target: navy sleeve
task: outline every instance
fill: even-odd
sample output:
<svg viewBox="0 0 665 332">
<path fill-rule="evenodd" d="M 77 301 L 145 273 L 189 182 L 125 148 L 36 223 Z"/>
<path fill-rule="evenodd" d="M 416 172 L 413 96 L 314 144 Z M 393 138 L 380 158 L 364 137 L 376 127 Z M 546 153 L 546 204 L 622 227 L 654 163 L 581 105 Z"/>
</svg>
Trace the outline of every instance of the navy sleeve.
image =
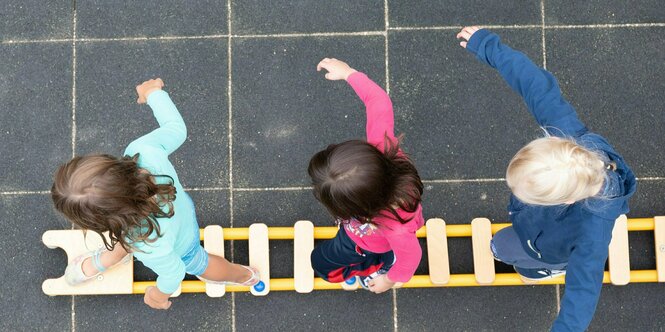
<svg viewBox="0 0 665 332">
<path fill-rule="evenodd" d="M 485 29 L 481 29 L 473 34 L 467 45 L 467 50 L 475 54 L 478 59 L 496 69 L 511 87 L 514 90 L 522 96 L 528 108 L 540 126 L 544 128 L 553 135 L 578 137 L 587 132 L 587 128 L 579 119 L 574 109 L 563 97 L 557 82 L 553 75 L 547 71 L 537 66 L 525 55 L 501 43 L 499 36 Z"/>
<path fill-rule="evenodd" d="M 566 276 L 565 291 L 561 303 L 561 308 L 558 316 L 553 325 L 551 330 L 555 332 L 566 331 L 585 331 L 593 318 L 600 295 L 604 274 L 604 269 L 608 254 L 608 245 L 610 244 L 603 241 L 587 241 L 576 245 L 569 259 Z"/>
</svg>

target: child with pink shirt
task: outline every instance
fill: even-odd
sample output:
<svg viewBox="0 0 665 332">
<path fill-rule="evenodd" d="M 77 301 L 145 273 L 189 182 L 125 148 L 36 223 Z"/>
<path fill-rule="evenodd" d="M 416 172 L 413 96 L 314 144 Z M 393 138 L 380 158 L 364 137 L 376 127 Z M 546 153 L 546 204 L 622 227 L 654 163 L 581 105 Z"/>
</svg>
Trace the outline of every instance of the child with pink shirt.
<svg viewBox="0 0 665 332">
<path fill-rule="evenodd" d="M 362 287 L 378 294 L 389 289 L 397 282 L 407 282 L 413 276 L 422 256 L 422 251 L 415 233 L 424 223 L 421 204 L 423 186 L 414 164 L 399 148 L 399 142 L 394 133 L 394 115 L 391 101 L 386 92 L 364 74 L 356 71 L 340 60 L 325 58 L 317 65 L 317 71 L 324 69 L 329 72 L 324 76 L 329 80 L 346 80 L 366 106 L 367 121 L 366 128 L 367 141 L 353 140 L 331 145 L 314 155 L 310 161 L 308 170 L 313 182 L 315 196 L 336 219 L 337 223 L 341 226 L 335 238 L 322 243 L 313 250 L 311 257 L 313 269 L 317 275 L 330 282 L 341 282 L 358 276 Z"/>
</svg>

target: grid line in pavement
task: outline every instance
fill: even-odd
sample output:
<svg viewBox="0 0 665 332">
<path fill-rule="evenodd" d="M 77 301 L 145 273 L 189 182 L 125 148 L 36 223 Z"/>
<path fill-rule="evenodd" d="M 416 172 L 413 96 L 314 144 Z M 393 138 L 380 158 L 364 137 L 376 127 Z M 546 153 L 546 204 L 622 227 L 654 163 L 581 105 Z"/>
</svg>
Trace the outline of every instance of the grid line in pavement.
<svg viewBox="0 0 665 332">
<path fill-rule="evenodd" d="M 444 30 L 457 30 L 463 26 L 427 26 L 405 27 L 392 27 L 388 26 L 386 30 L 378 31 L 334 32 L 290 33 L 260 34 L 248 34 L 244 35 L 224 34 L 185 36 L 153 36 L 149 37 L 145 36 L 129 37 L 105 38 L 68 38 L 48 39 L 0 40 L 0 44 L 52 43 L 69 42 L 102 42 L 125 41 L 144 41 L 153 40 L 162 41 L 196 39 L 213 39 L 236 38 L 286 38 L 309 37 L 336 37 L 359 36 L 384 36 L 387 32 L 396 31 Z M 479 24 L 480 27 L 491 29 L 542 29 L 546 30 L 559 29 L 603 29 L 636 28 L 665 27 L 665 23 L 629 23 L 607 24 L 588 24 L 566 25 L 546 25 L 543 21 L 541 24 L 523 25 L 487 25 Z"/>
</svg>

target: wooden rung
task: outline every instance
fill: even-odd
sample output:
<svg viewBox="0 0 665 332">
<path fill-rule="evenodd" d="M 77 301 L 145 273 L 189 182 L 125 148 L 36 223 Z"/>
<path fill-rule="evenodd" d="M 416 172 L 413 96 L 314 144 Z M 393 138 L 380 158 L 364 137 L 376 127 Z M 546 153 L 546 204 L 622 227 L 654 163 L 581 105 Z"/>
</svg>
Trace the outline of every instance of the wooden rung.
<svg viewBox="0 0 665 332">
<path fill-rule="evenodd" d="M 474 272 L 476 280 L 479 284 L 491 284 L 495 279 L 495 274 L 494 259 L 490 247 L 490 242 L 492 238 L 491 223 L 487 218 L 474 218 L 471 224 L 472 230 L 472 240 L 474 263 Z"/>
<path fill-rule="evenodd" d="M 218 225 L 213 225 L 205 227 L 204 232 L 204 247 L 206 251 L 210 254 L 222 257 L 224 257 L 224 247 L 223 228 Z M 206 294 L 211 297 L 222 297 L 225 293 L 226 288 L 225 285 L 206 283 Z"/>
<path fill-rule="evenodd" d="M 294 287 L 297 293 L 310 293 L 314 288 L 314 272 L 311 263 L 310 255 L 314 247 L 314 227 L 311 221 L 301 220 L 294 224 Z"/>
<path fill-rule="evenodd" d="M 269 249 L 268 228 L 266 224 L 259 223 L 250 225 L 249 230 L 249 237 L 248 241 L 249 247 L 249 265 L 258 269 L 260 273 L 260 279 L 264 285 L 264 289 L 261 291 L 256 290 L 256 287 L 250 287 L 250 290 L 253 295 L 259 296 L 263 296 L 269 293 L 270 289 Z"/>
<path fill-rule="evenodd" d="M 428 255 L 429 273 L 430 279 L 433 284 L 444 285 L 448 283 L 450 279 L 449 257 L 448 252 L 446 229 L 445 220 L 436 218 L 434 219 L 429 219 L 426 223 L 427 245 Z"/>
<path fill-rule="evenodd" d="M 612 233 L 612 239 L 609 246 L 609 273 L 611 283 L 615 285 L 627 285 L 630 281 L 630 272 L 629 249 L 628 235 L 627 218 L 625 215 L 621 215 L 616 221 Z"/>
<path fill-rule="evenodd" d="M 124 261 L 111 268 L 96 278 L 80 285 L 75 286 L 71 286 L 65 281 L 64 276 L 54 279 L 47 279 L 42 284 L 43 292 L 48 295 L 83 295 L 106 294 L 132 294 L 133 274 L 133 258 L 127 257 Z M 43 244 L 52 249 L 60 247 L 66 252 L 68 262 L 82 254 L 100 248 L 104 246 L 101 236 L 94 232 L 89 231 L 84 235 L 83 230 L 51 230 L 44 233 L 42 237 Z"/>
<path fill-rule="evenodd" d="M 654 218 L 654 230 L 655 242 L 656 262 L 656 266 L 658 278 L 658 282 L 665 282 L 665 216 L 658 216 Z"/>
</svg>

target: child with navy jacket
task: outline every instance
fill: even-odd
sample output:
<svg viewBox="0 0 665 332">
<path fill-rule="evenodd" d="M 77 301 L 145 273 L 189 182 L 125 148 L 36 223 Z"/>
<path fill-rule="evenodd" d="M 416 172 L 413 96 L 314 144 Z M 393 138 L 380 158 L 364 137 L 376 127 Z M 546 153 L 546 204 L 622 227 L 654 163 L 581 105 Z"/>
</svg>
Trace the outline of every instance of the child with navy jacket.
<svg viewBox="0 0 665 332">
<path fill-rule="evenodd" d="M 506 181 L 512 192 L 508 208 L 512 226 L 499 231 L 492 240 L 491 247 L 496 259 L 511 265 L 524 279 L 541 280 L 565 274 L 566 287 L 559 314 L 552 327 L 552 331 L 584 331 L 593 317 L 600 294 L 609 245 L 615 220 L 621 215 L 628 212 L 628 201 L 637 188 L 635 176 L 624 160 L 603 137 L 589 131 L 579 119 L 573 107 L 563 98 L 556 80 L 550 73 L 534 64 L 523 54 L 501 43 L 499 37 L 487 30 L 467 26 L 456 36 L 463 41 L 459 44 L 475 55 L 481 61 L 496 69 L 511 87 L 523 97 L 530 111 L 540 126 L 547 132 L 547 136 L 533 141 L 518 151 L 509 164 L 506 175 Z"/>
</svg>

